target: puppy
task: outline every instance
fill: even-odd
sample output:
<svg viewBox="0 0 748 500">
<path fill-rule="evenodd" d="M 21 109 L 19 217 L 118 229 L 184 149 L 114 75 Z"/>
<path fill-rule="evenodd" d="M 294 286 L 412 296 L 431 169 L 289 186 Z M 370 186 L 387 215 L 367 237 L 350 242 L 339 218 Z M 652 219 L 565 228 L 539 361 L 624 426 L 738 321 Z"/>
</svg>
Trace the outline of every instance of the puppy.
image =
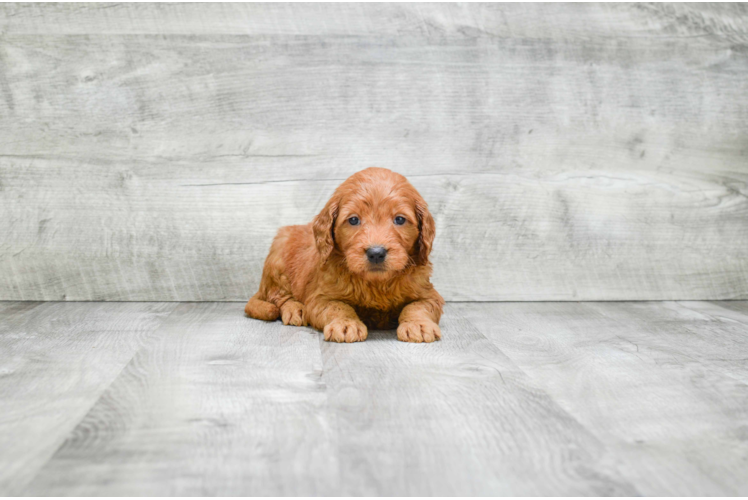
<svg viewBox="0 0 748 500">
<path fill-rule="evenodd" d="M 309 325 L 323 332 L 325 340 L 339 342 L 366 341 L 368 328 L 391 329 L 396 327 L 398 340 L 412 342 L 432 342 L 441 338 L 439 322 L 445 302 L 430 282 L 432 267 L 429 258 L 435 233 L 435 224 L 424 200 L 404 176 L 382 168 L 369 168 L 352 175 L 340 185 L 322 210 L 310 224 L 284 227 L 280 229 L 272 244 L 264 266 L 259 291 L 246 303 L 245 312 L 251 318 L 273 321 L 280 316 L 284 324 L 299 326 Z"/>
</svg>

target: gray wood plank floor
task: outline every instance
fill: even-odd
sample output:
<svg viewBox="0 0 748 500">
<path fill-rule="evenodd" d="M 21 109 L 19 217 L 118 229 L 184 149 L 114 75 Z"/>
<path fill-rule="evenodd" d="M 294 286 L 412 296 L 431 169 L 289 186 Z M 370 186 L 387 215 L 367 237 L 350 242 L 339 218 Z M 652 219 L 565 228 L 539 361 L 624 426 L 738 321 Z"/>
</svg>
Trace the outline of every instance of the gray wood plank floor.
<svg viewBox="0 0 748 500">
<path fill-rule="evenodd" d="M 56 303 L 0 302 L 0 495 L 483 495 L 748 495 L 748 302 L 552 303 L 449 303 L 442 324 L 445 340 L 431 345 L 398 343 L 393 332 L 372 332 L 367 343 L 348 345 L 325 343 L 315 331 L 246 319 L 239 303 Z"/>
</svg>

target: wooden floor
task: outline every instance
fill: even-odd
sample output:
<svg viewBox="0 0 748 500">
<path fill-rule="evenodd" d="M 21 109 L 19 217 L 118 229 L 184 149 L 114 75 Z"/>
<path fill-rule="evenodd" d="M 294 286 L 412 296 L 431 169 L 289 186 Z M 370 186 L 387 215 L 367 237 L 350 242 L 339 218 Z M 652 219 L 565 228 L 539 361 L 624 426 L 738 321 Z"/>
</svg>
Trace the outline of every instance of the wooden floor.
<svg viewBox="0 0 748 500">
<path fill-rule="evenodd" d="M 398 343 L 393 332 L 372 332 L 367 342 L 353 345 L 325 343 L 315 331 L 246 319 L 240 303 L 112 303 L 0 302 L 0 494 L 5 495 L 602 495 L 748 495 L 748 302 L 508 303 L 449 303 L 442 324 L 444 340 L 431 345 Z"/>
</svg>

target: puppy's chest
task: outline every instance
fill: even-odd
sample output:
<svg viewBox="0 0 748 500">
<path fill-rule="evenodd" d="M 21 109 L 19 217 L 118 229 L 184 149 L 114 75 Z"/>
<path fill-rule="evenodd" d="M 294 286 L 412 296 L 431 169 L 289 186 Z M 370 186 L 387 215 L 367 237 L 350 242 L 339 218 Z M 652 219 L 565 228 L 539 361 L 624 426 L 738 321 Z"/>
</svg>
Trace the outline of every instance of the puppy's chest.
<svg viewBox="0 0 748 500">
<path fill-rule="evenodd" d="M 410 293 L 401 287 L 395 286 L 387 286 L 383 285 L 378 287 L 367 284 L 362 285 L 358 284 L 354 284 L 354 286 L 348 288 L 343 294 L 349 303 L 355 306 L 364 309 L 369 309 L 387 311 L 387 310 L 400 309 L 407 303 L 413 300 Z"/>
<path fill-rule="evenodd" d="M 393 291 L 383 291 L 379 293 L 373 293 L 353 294 L 348 297 L 348 303 L 355 309 L 358 316 L 367 326 L 378 329 L 391 329 L 397 327 L 398 323 L 398 318 L 402 310 L 411 300 L 407 297 Z"/>
<path fill-rule="evenodd" d="M 358 316 L 364 323 L 367 327 L 375 329 L 395 329 L 398 325 L 398 319 L 404 305 L 392 309 L 386 310 L 376 309 L 353 305 L 354 308 Z"/>
</svg>

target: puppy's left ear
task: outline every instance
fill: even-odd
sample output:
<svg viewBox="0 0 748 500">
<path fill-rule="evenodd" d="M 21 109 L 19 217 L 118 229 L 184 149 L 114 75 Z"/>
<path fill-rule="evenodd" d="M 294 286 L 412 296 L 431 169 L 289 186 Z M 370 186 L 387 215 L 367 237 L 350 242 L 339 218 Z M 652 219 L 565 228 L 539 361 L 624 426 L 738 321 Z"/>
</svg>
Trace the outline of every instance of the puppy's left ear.
<svg viewBox="0 0 748 500">
<path fill-rule="evenodd" d="M 428 262 L 428 258 L 431 251 L 433 242 L 435 235 L 435 222 L 430 212 L 426 203 L 422 198 L 418 197 L 415 206 L 416 212 L 419 222 L 419 237 L 417 241 L 417 246 L 415 259 L 416 265 L 424 265 Z"/>
<path fill-rule="evenodd" d="M 324 262 L 328 259 L 334 247 L 334 227 L 338 212 L 338 202 L 335 196 L 332 197 L 321 211 L 314 219 L 312 224 L 315 242 L 316 246 L 321 257 L 321 261 Z"/>
</svg>

